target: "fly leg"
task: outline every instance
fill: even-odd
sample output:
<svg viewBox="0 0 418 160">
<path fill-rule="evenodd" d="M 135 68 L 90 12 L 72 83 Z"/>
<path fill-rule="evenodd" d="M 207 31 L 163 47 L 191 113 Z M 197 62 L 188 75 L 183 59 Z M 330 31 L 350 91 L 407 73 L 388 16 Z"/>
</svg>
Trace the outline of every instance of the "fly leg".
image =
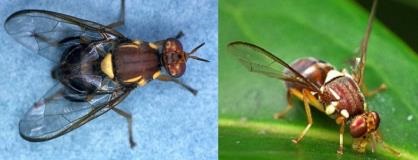
<svg viewBox="0 0 418 160">
<path fill-rule="evenodd" d="M 121 0 L 120 10 L 119 17 L 117 21 L 112 23 L 106 26 L 113 29 L 114 29 L 118 27 L 123 26 L 125 23 L 125 0 Z"/>
<path fill-rule="evenodd" d="M 314 98 L 309 91 L 304 89 L 302 92 L 303 92 L 303 99 L 306 113 L 307 117 L 308 124 L 302 132 L 298 137 L 298 138 L 292 140 L 292 142 L 297 143 L 299 143 L 303 138 L 310 128 L 313 123 L 313 121 L 309 104 L 310 102 L 311 101 L 315 100 L 311 98 Z"/>
<path fill-rule="evenodd" d="M 181 86 L 192 93 L 193 95 L 197 95 L 197 93 L 198 91 L 184 83 L 175 78 L 165 75 L 161 75 L 157 77 L 158 80 L 163 81 L 171 81 Z"/>
<path fill-rule="evenodd" d="M 128 125 L 128 129 L 129 139 L 130 147 L 132 148 L 136 146 L 136 144 L 133 138 L 132 127 L 132 116 L 131 114 L 127 112 L 122 110 L 115 107 L 111 109 L 116 112 L 118 114 L 122 116 L 127 119 Z"/>
<path fill-rule="evenodd" d="M 342 155 L 343 153 L 343 138 L 344 130 L 346 122 L 345 118 L 341 116 L 337 118 L 336 121 L 337 124 L 341 125 L 339 131 L 339 139 L 340 139 L 339 143 L 339 147 L 337 151 L 337 153 Z"/>
<path fill-rule="evenodd" d="M 289 88 L 288 90 L 287 97 L 288 105 L 283 111 L 279 112 L 277 112 L 274 116 L 275 119 L 281 118 L 290 111 L 293 107 L 291 100 L 292 96 L 296 97 L 301 100 L 304 101 L 305 98 L 303 97 L 307 97 L 308 101 L 308 104 L 314 107 L 320 111 L 323 112 L 325 112 L 325 108 L 318 100 L 318 99 L 313 96 L 310 92 L 306 90 L 305 92 L 307 92 L 306 95 L 301 92 L 298 90 L 293 88 Z"/>
<path fill-rule="evenodd" d="M 370 97 L 376 95 L 376 94 L 386 90 L 387 88 L 387 86 L 383 83 L 377 88 L 374 89 L 370 91 L 369 92 L 368 88 L 364 82 L 362 86 L 363 87 L 361 87 L 365 96 L 368 97 Z"/>
<path fill-rule="evenodd" d="M 290 89 L 287 92 L 287 103 L 288 103 L 286 108 L 283 110 L 274 114 L 274 119 L 278 119 L 282 118 L 293 108 L 292 99 L 291 99 L 292 97 Z"/>
</svg>

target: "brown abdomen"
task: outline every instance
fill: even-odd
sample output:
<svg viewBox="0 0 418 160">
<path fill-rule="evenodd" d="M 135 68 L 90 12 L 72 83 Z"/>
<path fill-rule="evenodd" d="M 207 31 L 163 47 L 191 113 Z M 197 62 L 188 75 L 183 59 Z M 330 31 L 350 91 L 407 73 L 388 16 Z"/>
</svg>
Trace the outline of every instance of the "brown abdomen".
<svg viewBox="0 0 418 160">
<path fill-rule="evenodd" d="M 321 86 L 323 85 L 328 72 L 334 68 L 334 67 L 329 64 L 311 57 L 309 58 L 304 58 L 298 59 L 294 62 L 290 66 L 297 71 L 303 76 L 312 82 L 318 84 L 316 85 Z M 302 90 L 304 87 L 298 84 L 290 82 L 286 82 L 286 86 L 289 88 L 294 88 L 300 90 Z M 293 73 L 285 68 L 284 73 L 284 74 L 288 75 L 292 75 Z"/>
<path fill-rule="evenodd" d="M 336 78 L 325 84 L 324 89 L 322 100 L 323 100 L 325 104 L 330 104 L 332 100 L 333 101 L 338 101 L 338 105 L 337 105 L 336 109 L 338 112 L 344 109 L 345 109 L 349 112 L 350 118 L 356 115 L 364 112 L 364 104 L 365 100 L 358 86 L 355 81 L 351 78 L 346 76 L 341 76 Z"/>
<path fill-rule="evenodd" d="M 145 42 L 138 45 L 133 43 L 123 44 L 117 47 L 113 55 L 114 68 L 116 78 L 121 82 L 130 83 L 129 80 L 135 79 L 136 80 L 131 82 L 133 83 L 143 79 L 147 81 L 151 80 L 154 73 L 160 70 L 160 61 L 158 55 L 158 51 L 152 48 Z"/>
</svg>

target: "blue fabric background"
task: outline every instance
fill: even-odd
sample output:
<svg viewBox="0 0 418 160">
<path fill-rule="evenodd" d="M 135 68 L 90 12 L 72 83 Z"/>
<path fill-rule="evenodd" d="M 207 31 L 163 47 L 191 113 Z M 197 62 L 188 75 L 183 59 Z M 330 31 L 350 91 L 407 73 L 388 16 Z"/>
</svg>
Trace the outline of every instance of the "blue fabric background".
<svg viewBox="0 0 418 160">
<path fill-rule="evenodd" d="M 43 9 L 58 12 L 98 22 L 103 24 L 107 24 L 117 19 L 119 11 L 119 1 L 94 0 L 82 1 L 84 0 L 62 1 L 55 0 L 31 1 L 18 0 L 20 1 L 0 1 L 0 69 L 1 73 L 0 84 L 0 107 L 1 111 L 0 122 L 0 159 L 105 159 L 144 159 L 148 160 L 179 159 L 217 159 L 217 137 L 218 131 L 217 127 L 218 77 L 217 65 L 218 15 L 217 0 L 186 0 L 148 1 L 126 0 L 126 26 L 118 29 L 130 38 L 154 41 L 173 36 L 179 31 L 183 31 L 185 35 L 182 40 L 185 50 L 189 51 L 202 42 L 206 42 L 205 46 L 200 49 L 196 55 L 211 60 L 210 64 L 189 59 L 186 73 L 180 80 L 199 90 L 198 96 L 194 96 L 187 91 L 172 83 L 153 81 L 145 87 L 138 88 L 133 92 L 118 107 L 130 112 L 133 116 L 133 129 L 137 147 L 133 149 L 129 148 L 126 120 L 113 112 L 108 112 L 78 129 L 63 136 L 46 142 L 34 143 L 26 141 L 19 136 L 18 127 L 19 120 L 34 102 L 41 97 L 54 83 L 50 76 L 50 69 L 54 64 L 23 47 L 5 32 L 3 25 L 6 18 L 15 11 L 26 9 Z"/>
</svg>

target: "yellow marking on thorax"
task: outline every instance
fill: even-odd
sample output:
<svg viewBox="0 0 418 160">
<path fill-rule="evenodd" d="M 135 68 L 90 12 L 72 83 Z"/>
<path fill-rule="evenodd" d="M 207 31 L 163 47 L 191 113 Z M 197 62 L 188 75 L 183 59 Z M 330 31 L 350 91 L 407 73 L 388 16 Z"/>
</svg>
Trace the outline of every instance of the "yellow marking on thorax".
<svg viewBox="0 0 418 160">
<path fill-rule="evenodd" d="M 139 86 L 143 86 L 148 82 L 144 79 L 141 79 L 138 83 Z"/>
<path fill-rule="evenodd" d="M 155 79 L 159 77 L 161 73 L 162 72 L 158 71 L 153 74 L 153 79 Z"/>
<path fill-rule="evenodd" d="M 131 47 L 135 48 L 139 48 L 139 46 L 134 43 L 135 44 L 126 44 L 121 46 L 120 48 L 126 48 L 124 47 L 128 48 L 132 48 Z"/>
<path fill-rule="evenodd" d="M 134 40 L 133 43 L 139 46 L 142 42 L 138 40 Z"/>
<path fill-rule="evenodd" d="M 112 60 L 112 55 L 109 53 L 108 53 L 101 62 L 101 65 L 100 65 L 102 72 L 106 74 L 110 79 L 113 79 L 114 78 L 114 74 Z"/>
<path fill-rule="evenodd" d="M 130 83 L 139 81 L 142 77 L 143 76 L 137 76 L 139 77 L 134 77 L 124 81 L 126 83 Z"/>
<path fill-rule="evenodd" d="M 149 46 L 154 49 L 158 49 L 158 46 L 155 44 L 151 42 L 150 41 Z"/>
</svg>

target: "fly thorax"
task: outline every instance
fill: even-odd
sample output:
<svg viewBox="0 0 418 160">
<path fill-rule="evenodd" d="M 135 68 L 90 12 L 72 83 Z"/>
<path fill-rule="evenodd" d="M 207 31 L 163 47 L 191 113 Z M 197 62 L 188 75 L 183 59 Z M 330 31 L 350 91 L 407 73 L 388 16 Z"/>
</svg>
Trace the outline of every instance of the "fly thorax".
<svg viewBox="0 0 418 160">
<path fill-rule="evenodd" d="M 347 119 L 364 112 L 364 106 L 365 102 L 364 97 L 359 88 L 356 82 L 350 77 L 345 75 L 340 72 L 329 73 L 329 78 L 327 77 L 326 84 L 322 88 L 321 100 L 323 101 L 326 107 L 324 112 L 329 115 L 337 113 Z"/>
<path fill-rule="evenodd" d="M 133 43 L 126 43 L 122 44 L 117 47 L 112 55 L 113 70 L 115 79 L 125 84 L 136 84 L 140 86 L 147 84 L 150 80 L 154 79 L 159 76 L 160 72 L 160 63 L 158 53 L 158 48 L 155 44 L 146 42 L 136 41 L 131 42 Z"/>
</svg>

